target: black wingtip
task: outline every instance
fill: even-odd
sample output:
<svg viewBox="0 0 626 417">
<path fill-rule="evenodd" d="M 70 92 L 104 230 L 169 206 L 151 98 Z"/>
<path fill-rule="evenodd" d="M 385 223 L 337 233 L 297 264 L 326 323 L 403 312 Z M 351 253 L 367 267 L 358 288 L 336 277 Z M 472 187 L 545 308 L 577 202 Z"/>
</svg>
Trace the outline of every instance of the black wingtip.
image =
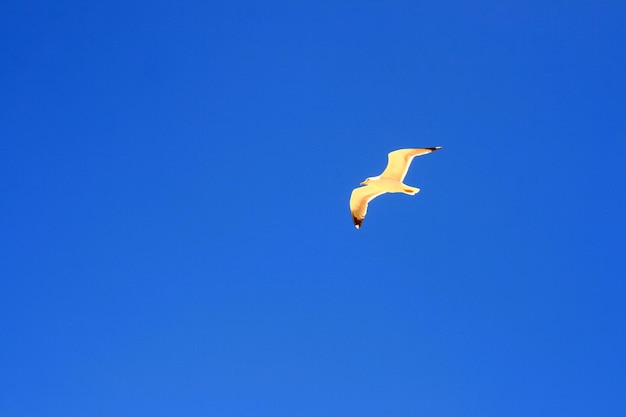
<svg viewBox="0 0 626 417">
<path fill-rule="evenodd" d="M 442 147 L 440 146 L 436 146 L 438 147 L 431 147 L 426 149 L 428 149 L 432 151 L 432 152 L 442 149 Z"/>
<path fill-rule="evenodd" d="M 359 219 L 353 216 L 352 216 L 354 224 L 357 229 L 360 229 L 363 221 L 363 219 Z"/>
</svg>

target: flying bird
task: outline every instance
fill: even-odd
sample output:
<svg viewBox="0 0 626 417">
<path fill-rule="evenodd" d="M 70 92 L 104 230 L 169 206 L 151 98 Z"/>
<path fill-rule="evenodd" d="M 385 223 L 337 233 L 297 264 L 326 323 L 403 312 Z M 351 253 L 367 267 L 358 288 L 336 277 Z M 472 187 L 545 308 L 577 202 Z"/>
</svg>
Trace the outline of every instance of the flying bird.
<svg viewBox="0 0 626 417">
<path fill-rule="evenodd" d="M 350 199 L 350 208 L 355 227 L 359 229 L 365 217 L 369 202 L 380 195 L 387 193 L 404 193 L 410 195 L 415 195 L 421 190 L 415 187 L 404 185 L 403 181 L 414 157 L 424 155 L 441 149 L 441 147 L 432 147 L 430 148 L 422 148 L 402 149 L 390 152 L 388 155 L 388 163 L 384 171 L 378 176 L 368 178 L 359 184 L 363 187 L 356 188 L 352 191 Z"/>
</svg>

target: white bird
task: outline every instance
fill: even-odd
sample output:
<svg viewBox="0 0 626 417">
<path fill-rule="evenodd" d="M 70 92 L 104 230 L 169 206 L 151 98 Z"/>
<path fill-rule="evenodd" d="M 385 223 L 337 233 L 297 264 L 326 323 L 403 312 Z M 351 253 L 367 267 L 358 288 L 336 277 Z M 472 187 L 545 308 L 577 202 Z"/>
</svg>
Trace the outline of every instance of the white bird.
<svg viewBox="0 0 626 417">
<path fill-rule="evenodd" d="M 384 171 L 379 176 L 371 177 L 360 183 L 363 187 L 356 188 L 352 191 L 350 201 L 350 208 L 355 227 L 359 229 L 365 217 L 369 202 L 375 198 L 385 193 L 404 193 L 410 195 L 416 195 L 421 189 L 403 184 L 403 182 L 409 167 L 414 157 L 424 155 L 441 149 L 441 147 L 432 147 L 430 148 L 422 148 L 402 149 L 390 152 L 388 155 L 388 163 Z"/>
</svg>

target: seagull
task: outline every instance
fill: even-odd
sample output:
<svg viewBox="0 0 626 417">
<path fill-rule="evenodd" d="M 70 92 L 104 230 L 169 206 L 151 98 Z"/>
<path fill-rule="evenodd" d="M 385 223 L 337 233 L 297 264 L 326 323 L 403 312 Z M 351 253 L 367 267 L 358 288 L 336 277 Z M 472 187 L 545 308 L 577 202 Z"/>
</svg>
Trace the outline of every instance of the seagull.
<svg viewBox="0 0 626 417">
<path fill-rule="evenodd" d="M 409 167 L 414 157 L 424 155 L 441 149 L 441 147 L 431 147 L 429 148 L 419 148 L 401 149 L 393 151 L 388 154 L 388 163 L 384 171 L 378 176 L 368 178 L 361 182 L 362 187 L 356 188 L 352 191 L 350 199 L 350 208 L 355 227 L 359 230 L 367 212 L 368 203 L 375 198 L 386 193 L 404 193 L 410 195 L 416 195 L 421 189 L 403 184 L 403 182 Z"/>
</svg>

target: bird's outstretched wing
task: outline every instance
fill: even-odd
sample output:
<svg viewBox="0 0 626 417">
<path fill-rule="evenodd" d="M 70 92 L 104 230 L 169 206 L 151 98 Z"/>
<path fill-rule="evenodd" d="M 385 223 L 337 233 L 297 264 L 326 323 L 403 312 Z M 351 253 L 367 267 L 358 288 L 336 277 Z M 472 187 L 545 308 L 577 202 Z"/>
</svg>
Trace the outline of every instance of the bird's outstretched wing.
<svg viewBox="0 0 626 417">
<path fill-rule="evenodd" d="M 430 148 L 420 148 L 402 149 L 390 152 L 388 155 L 388 162 L 387 166 L 380 177 L 387 178 L 402 182 L 406 175 L 413 158 L 416 156 L 424 155 L 435 151 L 441 149 L 441 147 L 432 147 Z"/>
<path fill-rule="evenodd" d="M 365 217 L 367 211 L 368 203 L 378 196 L 385 193 L 385 191 L 378 190 L 373 187 L 367 186 L 356 188 L 352 191 L 350 201 L 350 208 L 353 220 L 356 228 L 359 229 Z"/>
</svg>

